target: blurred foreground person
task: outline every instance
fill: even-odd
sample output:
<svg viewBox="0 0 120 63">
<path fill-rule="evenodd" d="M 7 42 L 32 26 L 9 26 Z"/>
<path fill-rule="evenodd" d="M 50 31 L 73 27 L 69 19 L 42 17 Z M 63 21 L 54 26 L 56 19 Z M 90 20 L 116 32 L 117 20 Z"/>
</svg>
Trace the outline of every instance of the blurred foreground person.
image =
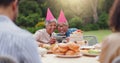
<svg viewBox="0 0 120 63">
<path fill-rule="evenodd" d="M 8 56 L 14 58 L 14 60 L 18 61 L 18 63 L 41 63 L 37 49 L 37 45 L 35 41 L 30 33 L 24 30 L 23 30 L 14 24 L 15 19 L 16 20 L 18 13 L 18 0 L 0 0 L 0 57 L 3 56 Z M 4 61 L 3 63 L 5 63 Z"/>
<path fill-rule="evenodd" d="M 7 56 L 0 56 L 0 63 L 18 63 L 18 61 L 11 57 Z"/>
<path fill-rule="evenodd" d="M 102 51 L 100 55 L 100 63 L 112 63 L 113 60 L 118 56 L 120 56 L 120 0 L 114 0 L 114 3 L 111 9 L 110 13 L 110 17 L 109 24 L 111 29 L 113 33 L 106 38 L 103 42 L 102 47 Z"/>
</svg>

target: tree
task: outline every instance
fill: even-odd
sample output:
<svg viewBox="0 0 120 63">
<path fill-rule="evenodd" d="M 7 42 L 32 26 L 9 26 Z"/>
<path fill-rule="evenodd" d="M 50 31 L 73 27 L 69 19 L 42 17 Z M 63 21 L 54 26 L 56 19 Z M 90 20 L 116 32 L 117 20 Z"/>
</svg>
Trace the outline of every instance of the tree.
<svg viewBox="0 0 120 63">
<path fill-rule="evenodd" d="M 98 0 L 89 0 L 89 2 L 90 2 L 93 13 L 94 23 L 97 23 L 98 19 L 98 15 L 97 11 L 98 5 Z"/>
<path fill-rule="evenodd" d="M 42 13 L 41 9 L 36 1 L 32 0 L 34 1 L 30 0 L 32 1 L 26 0 L 21 0 L 20 2 L 19 9 L 19 13 L 20 11 L 18 19 L 16 23 L 20 26 L 21 25 L 27 27 L 34 27 L 41 19 Z"/>
<path fill-rule="evenodd" d="M 115 0 L 105 0 L 103 5 L 103 9 L 108 13 L 109 13 L 109 11 L 114 1 Z"/>
</svg>

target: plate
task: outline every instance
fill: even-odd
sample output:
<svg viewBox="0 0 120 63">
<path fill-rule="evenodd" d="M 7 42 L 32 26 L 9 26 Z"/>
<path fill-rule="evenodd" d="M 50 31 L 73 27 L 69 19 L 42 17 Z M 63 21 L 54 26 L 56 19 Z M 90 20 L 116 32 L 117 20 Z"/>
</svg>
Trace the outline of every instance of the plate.
<svg viewBox="0 0 120 63">
<path fill-rule="evenodd" d="M 57 57 L 64 58 L 78 58 L 82 56 L 82 54 L 78 54 L 80 55 L 56 55 Z"/>
<path fill-rule="evenodd" d="M 95 54 L 85 53 L 81 53 L 85 56 L 88 56 L 95 57 L 99 55 L 100 54 Z"/>
<path fill-rule="evenodd" d="M 84 50 L 94 49 L 94 46 L 81 46 L 80 48 Z"/>
</svg>

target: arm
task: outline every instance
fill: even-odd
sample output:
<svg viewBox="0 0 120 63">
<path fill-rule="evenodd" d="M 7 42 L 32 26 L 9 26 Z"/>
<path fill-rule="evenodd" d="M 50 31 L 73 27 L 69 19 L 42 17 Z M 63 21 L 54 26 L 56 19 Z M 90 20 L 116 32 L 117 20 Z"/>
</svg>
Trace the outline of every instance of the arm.
<svg viewBox="0 0 120 63">
<path fill-rule="evenodd" d="M 43 34 L 41 31 L 37 31 L 33 36 L 37 42 L 38 46 L 43 46 L 44 42 L 45 41 L 41 40 L 41 38 Z"/>
</svg>

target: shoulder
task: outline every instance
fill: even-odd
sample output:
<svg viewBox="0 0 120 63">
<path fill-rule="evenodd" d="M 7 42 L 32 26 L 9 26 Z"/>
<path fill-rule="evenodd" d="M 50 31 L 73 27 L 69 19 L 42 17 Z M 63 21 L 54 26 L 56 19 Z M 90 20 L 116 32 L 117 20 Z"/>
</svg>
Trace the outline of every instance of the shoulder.
<svg viewBox="0 0 120 63">
<path fill-rule="evenodd" d="M 18 32 L 13 31 L 15 32 L 10 32 L 4 31 L 6 32 L 0 32 L 0 36 L 1 42 L 2 43 L 6 44 L 6 46 L 11 48 L 12 49 L 13 48 L 20 49 L 18 50 L 24 49 L 24 47 L 31 47 L 37 44 L 35 44 L 35 39 L 31 36 L 33 35 L 28 32 L 23 30 L 22 30 Z M 7 45 L 8 45 L 9 46 L 7 46 Z M 31 45 L 32 46 L 30 46 L 30 45 Z"/>
<path fill-rule="evenodd" d="M 114 44 L 112 43 L 116 44 L 114 43 L 119 43 L 120 39 L 120 33 L 113 33 L 109 35 L 104 39 L 103 44 L 107 44 L 105 43 L 110 44 Z"/>
<path fill-rule="evenodd" d="M 39 35 L 46 33 L 46 29 L 41 29 L 37 31 L 36 31 L 34 35 L 34 36 Z"/>
<path fill-rule="evenodd" d="M 36 30 L 36 34 L 38 32 L 46 32 L 46 29 L 41 29 L 37 31 Z"/>
<path fill-rule="evenodd" d="M 75 28 L 69 28 L 68 31 L 74 32 L 75 31 L 79 29 Z"/>
<path fill-rule="evenodd" d="M 113 33 L 111 34 L 107 37 L 109 40 L 115 40 L 120 39 L 120 33 Z"/>
</svg>

